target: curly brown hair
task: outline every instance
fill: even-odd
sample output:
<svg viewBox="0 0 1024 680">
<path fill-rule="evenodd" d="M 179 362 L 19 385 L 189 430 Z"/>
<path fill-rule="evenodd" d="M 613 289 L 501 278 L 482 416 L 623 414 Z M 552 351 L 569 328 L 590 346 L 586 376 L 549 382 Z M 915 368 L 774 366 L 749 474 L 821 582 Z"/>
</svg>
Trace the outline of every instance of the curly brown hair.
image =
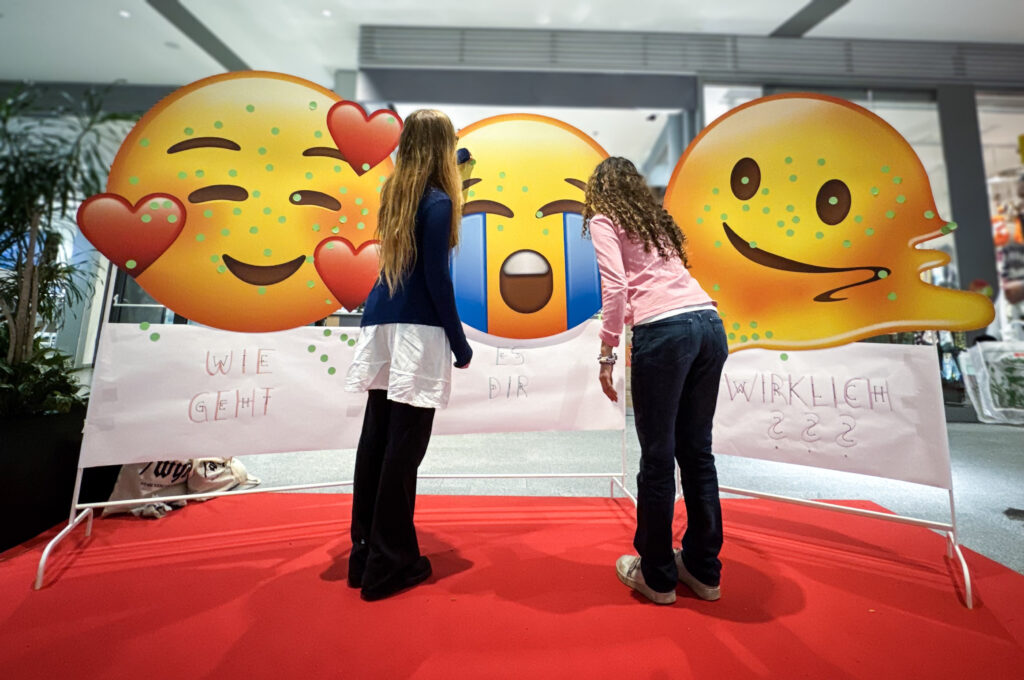
<svg viewBox="0 0 1024 680">
<path fill-rule="evenodd" d="M 685 247 L 686 237 L 669 213 L 657 202 L 642 176 L 632 162 L 622 157 L 609 157 L 601 162 L 590 177 L 585 190 L 584 235 L 588 232 L 589 219 L 602 213 L 622 228 L 631 239 L 641 242 L 646 252 L 656 251 L 660 257 L 667 259 L 678 257 L 686 268 L 690 267 Z"/>
</svg>

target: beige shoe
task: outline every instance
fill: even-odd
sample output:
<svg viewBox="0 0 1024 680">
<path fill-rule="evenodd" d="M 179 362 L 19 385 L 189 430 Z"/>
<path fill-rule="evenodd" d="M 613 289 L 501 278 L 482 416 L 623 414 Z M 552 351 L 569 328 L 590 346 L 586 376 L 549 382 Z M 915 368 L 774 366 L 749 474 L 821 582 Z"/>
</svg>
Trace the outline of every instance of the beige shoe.
<svg viewBox="0 0 1024 680">
<path fill-rule="evenodd" d="M 679 580 L 690 589 L 698 598 L 708 601 L 713 601 L 718 600 L 721 596 L 721 591 L 720 586 L 709 586 L 702 583 L 687 570 L 683 563 L 681 550 L 674 550 L 674 556 Z"/>
<path fill-rule="evenodd" d="M 676 599 L 676 591 L 662 592 L 653 591 L 645 582 L 640 566 L 641 557 L 634 555 L 623 555 L 616 561 L 616 569 L 619 580 L 626 585 L 640 593 L 656 604 L 665 605 L 674 603 Z"/>
</svg>

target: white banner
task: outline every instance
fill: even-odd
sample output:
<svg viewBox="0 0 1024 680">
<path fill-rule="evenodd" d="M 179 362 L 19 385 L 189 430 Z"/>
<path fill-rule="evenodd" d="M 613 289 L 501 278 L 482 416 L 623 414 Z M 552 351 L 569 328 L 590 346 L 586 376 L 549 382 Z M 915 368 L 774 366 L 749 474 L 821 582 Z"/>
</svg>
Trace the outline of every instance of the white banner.
<svg viewBox="0 0 1024 680">
<path fill-rule="evenodd" d="M 913 482 L 947 489 L 951 487 L 950 459 L 937 357 L 934 347 L 861 343 L 821 350 L 785 352 L 753 349 L 732 354 L 726 362 L 720 387 L 713 438 L 715 453 L 793 463 Z"/>
<path fill-rule="evenodd" d="M 95 367 L 80 462 L 83 467 L 171 459 L 355 448 L 361 427 L 366 395 L 345 392 L 344 383 L 359 328 L 305 327 L 268 334 L 235 333 L 194 326 L 109 324 L 103 329 Z M 437 412 L 435 434 L 557 430 L 615 430 L 624 428 L 624 399 L 613 405 L 602 393 L 598 381 L 599 321 L 590 320 L 576 334 L 548 347 L 496 348 L 472 341 L 475 356 L 468 370 L 453 369 L 452 397 L 448 409 Z M 623 371 L 619 371 L 617 390 L 624 396 Z"/>
</svg>

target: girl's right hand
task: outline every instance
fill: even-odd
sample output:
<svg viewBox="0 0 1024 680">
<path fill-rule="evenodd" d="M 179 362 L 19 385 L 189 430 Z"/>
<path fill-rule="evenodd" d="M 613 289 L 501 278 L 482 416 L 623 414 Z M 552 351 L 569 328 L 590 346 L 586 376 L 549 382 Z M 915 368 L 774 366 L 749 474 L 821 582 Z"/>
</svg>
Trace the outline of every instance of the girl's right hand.
<svg viewBox="0 0 1024 680">
<path fill-rule="evenodd" d="M 459 369 L 467 369 L 470 365 L 471 361 L 467 361 L 465 364 L 461 365 L 457 363 L 454 364 L 455 367 Z"/>
</svg>

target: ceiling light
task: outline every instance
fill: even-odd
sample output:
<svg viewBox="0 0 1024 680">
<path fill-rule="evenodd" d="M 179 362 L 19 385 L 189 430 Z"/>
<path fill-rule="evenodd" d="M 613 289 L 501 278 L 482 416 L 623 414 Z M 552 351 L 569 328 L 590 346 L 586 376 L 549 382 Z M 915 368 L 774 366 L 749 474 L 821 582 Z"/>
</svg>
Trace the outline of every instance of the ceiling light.
<svg viewBox="0 0 1024 680">
<path fill-rule="evenodd" d="M 321 13 L 325 18 L 330 18 L 332 15 L 332 11 L 329 9 L 323 9 Z"/>
<path fill-rule="evenodd" d="M 124 9 L 122 9 L 118 12 L 120 17 L 127 19 L 131 18 L 131 13 Z"/>
</svg>

